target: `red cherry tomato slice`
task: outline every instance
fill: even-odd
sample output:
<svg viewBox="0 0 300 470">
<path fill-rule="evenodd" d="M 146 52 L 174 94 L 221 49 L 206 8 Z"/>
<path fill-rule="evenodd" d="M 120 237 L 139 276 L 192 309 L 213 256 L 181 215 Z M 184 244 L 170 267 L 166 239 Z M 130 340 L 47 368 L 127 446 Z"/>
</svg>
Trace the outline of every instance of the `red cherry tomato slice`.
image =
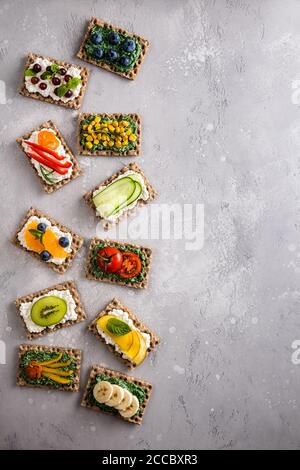
<svg viewBox="0 0 300 470">
<path fill-rule="evenodd" d="M 142 269 L 142 265 L 140 257 L 136 254 L 128 251 L 129 252 L 124 252 L 122 253 L 123 257 L 123 262 L 121 267 L 118 271 L 117 273 L 120 277 L 128 279 L 132 278 L 136 276 L 140 273 Z"/>
<path fill-rule="evenodd" d="M 101 270 L 108 273 L 112 273 L 117 271 L 121 268 L 123 259 L 122 253 L 116 248 L 112 247 L 105 247 L 100 250 L 99 251 L 97 255 L 97 263 Z"/>
</svg>

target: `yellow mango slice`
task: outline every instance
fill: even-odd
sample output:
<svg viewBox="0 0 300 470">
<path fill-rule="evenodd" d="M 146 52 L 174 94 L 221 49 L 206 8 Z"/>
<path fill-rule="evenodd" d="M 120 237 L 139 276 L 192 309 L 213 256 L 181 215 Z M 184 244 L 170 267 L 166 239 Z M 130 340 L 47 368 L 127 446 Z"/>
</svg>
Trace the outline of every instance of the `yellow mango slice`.
<svg viewBox="0 0 300 470">
<path fill-rule="evenodd" d="M 68 371 L 54 370 L 50 367 L 44 367 L 43 365 L 43 372 L 51 373 L 60 376 L 71 376 L 73 373 L 73 371 Z"/>
<path fill-rule="evenodd" d="M 52 363 L 51 368 L 51 369 L 56 368 L 60 368 L 68 366 L 71 364 L 71 360 L 69 360 L 65 362 L 60 362 Z"/>
<path fill-rule="evenodd" d="M 107 321 L 111 318 L 116 318 L 115 316 L 111 315 L 103 315 L 97 322 L 98 327 L 102 329 L 106 334 L 110 336 L 113 340 L 120 348 L 123 352 L 127 353 L 127 352 L 131 347 L 133 343 L 133 340 L 132 331 L 122 336 L 117 336 L 112 334 L 106 327 Z"/>
<path fill-rule="evenodd" d="M 135 330 L 131 332 L 133 337 L 133 341 L 132 345 L 128 351 L 126 351 L 126 355 L 130 358 L 133 359 L 138 353 L 140 349 L 140 337 L 139 333 Z"/>
<path fill-rule="evenodd" d="M 24 236 L 27 248 L 32 251 L 39 253 L 44 250 L 43 244 L 30 233 L 29 230 L 34 229 L 36 230 L 37 228 L 38 223 L 35 221 L 33 221 L 28 224 L 24 233 Z"/>
<path fill-rule="evenodd" d="M 62 353 L 59 353 L 56 358 L 52 359 L 48 361 L 40 362 L 36 362 L 40 365 L 44 366 L 58 362 L 61 358 L 62 357 Z"/>
<path fill-rule="evenodd" d="M 146 357 L 147 355 L 147 349 L 145 340 L 143 336 L 137 331 L 140 341 L 140 347 L 139 351 L 136 356 L 133 357 L 133 360 L 136 365 L 138 365 L 142 363 Z"/>
<path fill-rule="evenodd" d="M 50 373 L 46 372 L 43 372 L 43 376 L 48 378 L 58 383 L 65 384 L 70 384 L 71 382 L 71 380 L 67 378 L 61 377 L 55 374 Z"/>
</svg>

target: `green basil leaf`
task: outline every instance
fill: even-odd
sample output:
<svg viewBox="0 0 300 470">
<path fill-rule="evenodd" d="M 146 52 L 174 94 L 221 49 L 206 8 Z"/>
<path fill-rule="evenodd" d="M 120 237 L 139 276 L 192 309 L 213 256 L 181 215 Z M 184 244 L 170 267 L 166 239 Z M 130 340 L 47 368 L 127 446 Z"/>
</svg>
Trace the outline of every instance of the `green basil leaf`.
<svg viewBox="0 0 300 470">
<path fill-rule="evenodd" d="M 52 78 L 53 74 L 51 71 L 46 71 L 42 73 L 41 78 L 42 80 L 46 80 Z"/>
<path fill-rule="evenodd" d="M 60 69 L 60 66 L 56 64 L 52 64 L 51 67 L 51 71 L 54 73 L 58 73 Z"/>
<path fill-rule="evenodd" d="M 66 85 L 63 85 L 59 86 L 56 90 L 57 96 L 62 97 L 63 97 L 68 90 L 68 87 Z"/>
<path fill-rule="evenodd" d="M 29 229 L 29 231 L 34 237 L 34 238 L 38 240 L 42 243 L 43 243 L 43 237 L 44 233 L 36 229 Z"/>
<path fill-rule="evenodd" d="M 81 81 L 82 80 L 78 77 L 74 77 L 68 81 L 67 84 L 68 89 L 73 89 L 77 87 Z"/>
<path fill-rule="evenodd" d="M 36 72 L 32 69 L 26 69 L 24 73 L 24 74 L 26 77 L 35 76 L 36 74 Z"/>
<path fill-rule="evenodd" d="M 106 327 L 109 332 L 116 336 L 122 336 L 130 332 L 132 330 L 131 329 L 127 323 L 117 318 L 110 318 L 106 324 Z"/>
</svg>

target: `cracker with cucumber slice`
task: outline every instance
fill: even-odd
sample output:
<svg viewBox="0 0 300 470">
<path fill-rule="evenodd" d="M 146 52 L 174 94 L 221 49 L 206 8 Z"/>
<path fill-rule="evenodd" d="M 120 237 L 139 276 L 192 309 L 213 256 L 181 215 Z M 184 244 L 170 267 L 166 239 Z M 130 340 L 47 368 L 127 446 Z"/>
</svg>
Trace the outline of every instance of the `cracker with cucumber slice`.
<svg viewBox="0 0 300 470">
<path fill-rule="evenodd" d="M 129 287 L 140 289 L 145 289 L 148 287 L 148 283 L 152 258 L 152 251 L 150 248 L 138 245 L 116 241 L 115 240 L 101 239 L 94 237 L 91 241 L 89 247 L 86 268 L 86 275 L 87 279 L 96 281 L 101 282 L 106 282 L 112 284 Z M 107 276 L 105 272 L 97 276 L 93 272 L 93 263 L 94 251 L 98 244 L 103 244 L 106 246 L 113 246 L 123 251 L 133 249 L 138 249 L 143 254 L 144 260 L 144 274 L 142 280 L 133 280 L 127 279 L 123 281 L 121 277 L 113 276 Z"/>
<path fill-rule="evenodd" d="M 141 118 L 139 114 L 133 113 L 118 113 L 110 114 L 104 113 L 100 114 L 94 113 L 79 113 L 77 125 L 77 142 L 78 154 L 84 156 L 122 156 L 126 157 L 139 156 L 141 151 Z M 90 150 L 84 147 L 81 143 L 81 125 L 84 120 L 91 116 L 98 116 L 102 118 L 105 117 L 115 120 L 119 121 L 125 116 L 130 117 L 134 122 L 136 126 L 136 132 L 137 138 L 135 144 L 136 144 L 134 149 L 123 151 L 119 151 L 107 149 L 97 150 Z"/>
<path fill-rule="evenodd" d="M 143 417 L 151 395 L 153 387 L 151 383 L 143 379 L 135 377 L 110 369 L 95 364 L 91 368 L 88 380 L 81 403 L 81 406 L 88 408 L 97 412 L 103 412 L 107 414 L 112 414 L 130 423 L 139 425 L 142 424 Z M 100 375 L 108 376 L 108 380 L 115 379 L 120 380 L 126 383 L 135 385 L 144 389 L 144 399 L 140 406 L 139 412 L 131 418 L 122 417 L 121 414 L 113 411 L 102 409 L 93 401 L 92 403 L 90 399 L 93 388 L 96 382 L 96 378 Z"/>
<path fill-rule="evenodd" d="M 76 68 L 80 69 L 81 83 L 81 88 L 78 96 L 71 100 L 64 103 L 62 100 L 54 100 L 51 96 L 45 97 L 37 92 L 29 92 L 26 87 L 25 82 L 25 78 L 24 73 L 22 80 L 21 85 L 19 89 L 19 93 L 24 96 L 32 98 L 41 101 L 54 104 L 72 109 L 78 110 L 81 106 L 84 95 L 86 88 L 89 76 L 89 71 L 88 69 L 77 64 L 71 64 L 64 61 L 60 61 L 54 58 L 48 56 L 33 54 L 35 53 L 29 53 L 25 64 L 24 71 L 30 68 L 34 63 L 36 59 L 40 58 L 45 59 L 60 66 L 63 68 L 77 67 Z"/>
<path fill-rule="evenodd" d="M 81 364 L 82 358 L 82 351 L 79 349 L 53 346 L 41 345 L 22 344 L 19 346 L 18 359 L 18 365 L 17 378 L 16 385 L 22 387 L 39 388 L 48 389 L 52 389 L 60 391 L 68 391 L 75 392 L 79 391 L 80 385 Z M 22 373 L 24 369 L 21 367 L 23 356 L 27 353 L 32 351 L 39 353 L 57 353 L 57 355 L 63 354 L 67 354 L 72 360 L 75 367 L 74 370 L 75 374 L 70 385 L 55 385 L 50 382 L 46 384 L 40 383 L 30 383 L 26 381 Z"/>
<path fill-rule="evenodd" d="M 142 64 L 144 60 L 150 44 L 149 41 L 140 36 L 114 25 L 107 22 L 101 19 L 97 19 L 96 17 L 92 17 L 88 25 L 87 31 L 84 37 L 79 50 L 77 54 L 77 57 L 86 62 L 90 63 L 107 71 L 109 71 L 127 79 L 131 80 L 135 80 Z M 100 60 L 99 61 L 95 60 L 87 54 L 85 49 L 85 45 L 90 35 L 92 30 L 96 26 L 98 26 L 110 29 L 115 32 L 119 33 L 127 37 L 135 39 L 139 43 L 141 48 L 141 52 L 137 60 L 134 65 L 130 70 L 126 71 L 118 71 L 114 65 Z"/>
<path fill-rule="evenodd" d="M 21 137 L 16 139 L 17 143 L 19 144 L 21 149 L 28 158 L 28 156 L 24 149 L 22 145 L 22 141 L 29 139 L 33 132 L 38 131 L 42 129 L 49 129 L 54 130 L 57 137 L 60 141 L 65 151 L 68 155 L 73 164 L 71 176 L 61 180 L 53 184 L 47 184 L 38 173 L 37 169 L 32 163 L 30 158 L 27 159 L 33 169 L 39 180 L 45 192 L 50 193 L 54 192 L 62 187 L 66 184 L 80 176 L 82 172 L 78 162 L 74 155 L 68 146 L 65 140 L 55 124 L 52 120 L 46 122 L 35 128 Z"/>
<path fill-rule="evenodd" d="M 134 327 L 138 329 L 140 332 L 148 334 L 150 337 L 150 342 L 149 346 L 147 350 L 147 355 L 154 350 L 156 346 L 160 343 L 160 338 L 149 328 L 138 319 L 131 310 L 123 305 L 117 298 L 113 298 L 109 303 L 97 316 L 91 323 L 88 328 L 99 340 L 105 344 L 110 351 L 114 354 L 130 369 L 134 369 L 136 365 L 134 361 L 123 357 L 122 353 L 116 349 L 115 345 L 108 344 L 105 340 L 99 333 L 97 327 L 97 321 L 101 318 L 105 316 L 110 314 L 114 309 L 119 309 L 128 313 L 128 319 L 132 320 Z"/>
<path fill-rule="evenodd" d="M 19 225 L 17 230 L 12 240 L 11 240 L 13 244 L 29 254 L 33 257 L 37 259 L 42 263 L 47 265 L 51 268 L 57 273 L 62 274 L 70 267 L 75 257 L 83 245 L 84 239 L 69 228 L 61 224 L 57 221 L 48 215 L 42 212 L 35 208 L 31 207 L 27 212 L 25 216 Z M 31 216 L 44 217 L 54 226 L 63 232 L 70 233 L 72 237 L 72 242 L 71 246 L 72 250 L 70 254 L 66 257 L 65 261 L 61 264 L 56 264 L 52 262 L 46 262 L 41 260 L 40 255 L 36 252 L 31 251 L 26 248 L 22 246 L 18 238 L 18 235 Z"/>
<path fill-rule="evenodd" d="M 52 286 L 34 293 L 17 298 L 14 302 L 19 313 L 28 338 L 31 340 L 62 328 L 74 325 L 83 321 L 86 319 L 86 314 L 80 298 L 80 296 L 76 285 L 74 281 L 66 281 L 66 282 Z M 45 329 L 39 332 L 30 332 L 26 325 L 25 319 L 21 316 L 20 311 L 21 305 L 25 303 L 32 302 L 35 298 L 44 296 L 47 297 L 47 294 L 53 290 L 64 291 L 69 290 L 74 301 L 76 305 L 75 311 L 78 317 L 74 320 L 67 320 L 63 323 L 58 323 L 50 326 L 46 326 Z"/>
<path fill-rule="evenodd" d="M 95 187 L 84 195 L 84 199 L 88 205 L 94 212 L 96 217 L 101 219 L 104 229 L 106 230 L 110 229 L 113 225 L 118 223 L 129 215 L 135 212 L 136 208 L 140 206 L 145 205 L 154 200 L 157 195 L 157 193 L 154 189 L 145 175 L 138 165 L 134 163 L 130 163 L 129 165 L 124 167 L 119 171 L 108 178 Z M 149 195 L 148 200 L 138 199 L 136 205 L 130 209 L 123 211 L 123 213 L 113 221 L 109 221 L 102 217 L 97 212 L 93 197 L 93 193 L 101 187 L 109 185 L 116 180 L 121 176 L 128 171 L 133 171 L 139 174 L 142 178 Z"/>
</svg>

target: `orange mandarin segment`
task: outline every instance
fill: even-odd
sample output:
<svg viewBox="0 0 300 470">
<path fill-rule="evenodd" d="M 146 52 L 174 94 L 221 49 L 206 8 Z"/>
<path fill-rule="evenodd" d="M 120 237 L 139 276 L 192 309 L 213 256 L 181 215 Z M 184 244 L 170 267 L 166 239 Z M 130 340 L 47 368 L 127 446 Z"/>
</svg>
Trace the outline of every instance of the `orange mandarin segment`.
<svg viewBox="0 0 300 470">
<path fill-rule="evenodd" d="M 24 236 L 27 248 L 35 252 L 39 253 L 44 250 L 44 248 L 42 244 L 39 240 L 35 238 L 33 234 L 28 231 L 31 229 L 37 229 L 37 222 L 33 221 L 32 222 L 28 224 L 24 233 Z"/>
<path fill-rule="evenodd" d="M 66 252 L 64 248 L 59 245 L 59 239 L 57 235 L 53 232 L 51 230 L 47 229 L 43 237 L 44 249 L 48 251 L 54 258 L 60 258 L 64 259 L 68 256 L 68 252 Z"/>
<path fill-rule="evenodd" d="M 43 130 L 39 132 L 38 137 L 38 144 L 52 150 L 56 150 L 60 144 L 54 133 L 46 130 Z"/>
</svg>

